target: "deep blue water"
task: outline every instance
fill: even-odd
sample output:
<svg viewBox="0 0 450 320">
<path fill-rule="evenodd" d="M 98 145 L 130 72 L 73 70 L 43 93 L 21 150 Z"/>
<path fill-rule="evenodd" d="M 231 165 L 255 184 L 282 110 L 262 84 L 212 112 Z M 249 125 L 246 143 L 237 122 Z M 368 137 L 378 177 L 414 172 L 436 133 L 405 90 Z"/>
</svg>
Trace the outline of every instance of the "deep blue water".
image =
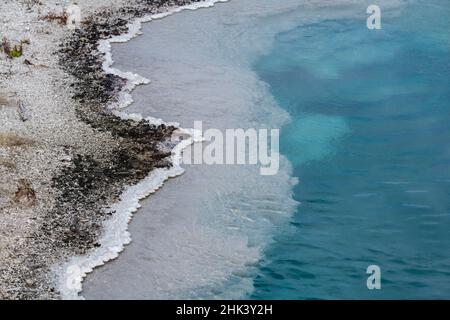
<svg viewBox="0 0 450 320">
<path fill-rule="evenodd" d="M 289 229 L 279 235 L 268 249 L 262 262 L 252 298 L 258 299 L 411 298 L 450 298 L 450 32 L 450 1 L 413 1 L 402 10 L 399 16 L 382 17 L 382 30 L 367 30 L 364 18 L 352 20 L 334 20 L 301 27 L 278 35 L 271 53 L 261 58 L 254 67 L 262 79 L 269 84 L 277 102 L 291 114 L 293 121 L 282 129 L 281 150 L 293 162 L 295 176 L 301 180 L 295 190 L 295 198 L 301 203 L 292 219 Z M 382 272 L 382 290 L 368 290 L 366 286 L 366 268 L 372 264 L 379 265 Z"/>
</svg>

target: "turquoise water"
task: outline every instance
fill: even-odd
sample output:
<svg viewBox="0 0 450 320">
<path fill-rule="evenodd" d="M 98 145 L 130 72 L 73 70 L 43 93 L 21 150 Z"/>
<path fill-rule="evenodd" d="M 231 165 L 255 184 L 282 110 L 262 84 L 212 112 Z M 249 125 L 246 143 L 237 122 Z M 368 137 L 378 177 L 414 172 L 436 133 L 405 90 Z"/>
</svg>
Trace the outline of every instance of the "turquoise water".
<svg viewBox="0 0 450 320">
<path fill-rule="evenodd" d="M 255 288 L 251 298 L 262 299 L 450 298 L 450 57 L 450 43 L 449 34 L 450 2 L 436 0 L 432 1 L 412 1 L 403 8 L 398 16 L 382 17 L 382 30 L 367 30 L 364 18 L 352 20 L 329 20 L 296 28 L 277 35 L 272 51 L 253 65 L 261 79 L 270 85 L 272 93 L 281 107 L 289 112 L 293 121 L 282 129 L 281 150 L 290 160 L 300 181 L 295 190 L 295 199 L 301 202 L 287 230 L 283 231 L 266 251 L 254 284 Z M 366 286 L 366 267 L 379 264 L 382 274 L 382 290 L 368 290 Z"/>
</svg>

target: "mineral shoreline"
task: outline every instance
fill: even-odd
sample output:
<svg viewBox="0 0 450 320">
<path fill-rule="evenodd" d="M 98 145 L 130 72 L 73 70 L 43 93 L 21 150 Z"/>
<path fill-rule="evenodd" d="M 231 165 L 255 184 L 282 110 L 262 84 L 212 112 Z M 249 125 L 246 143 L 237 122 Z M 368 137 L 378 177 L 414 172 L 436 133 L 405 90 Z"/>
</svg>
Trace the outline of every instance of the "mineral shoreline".
<svg viewBox="0 0 450 320">
<path fill-rule="evenodd" d="M 128 32 L 127 24 L 134 19 L 197 1 L 181 0 L 136 0 L 120 1 L 102 0 L 96 1 L 78 0 L 77 4 L 82 10 L 82 25 L 74 31 L 67 29 L 64 11 L 71 1 L 5 0 L 0 5 L 0 14 L 2 22 L 2 46 L 0 50 L 0 244 L 0 299 L 61 299 L 51 270 L 54 265 L 62 264 L 74 255 L 82 255 L 101 245 L 97 242 L 102 231 L 102 225 L 110 214 L 106 209 L 118 200 L 125 187 L 137 184 L 155 168 L 171 167 L 169 157 L 171 153 L 165 145 L 175 128 L 163 125 L 154 125 L 145 120 L 139 121 L 120 119 L 105 107 L 117 101 L 120 92 L 127 81 L 117 76 L 105 73 L 102 67 L 104 56 L 97 49 L 99 41 Z"/>
</svg>

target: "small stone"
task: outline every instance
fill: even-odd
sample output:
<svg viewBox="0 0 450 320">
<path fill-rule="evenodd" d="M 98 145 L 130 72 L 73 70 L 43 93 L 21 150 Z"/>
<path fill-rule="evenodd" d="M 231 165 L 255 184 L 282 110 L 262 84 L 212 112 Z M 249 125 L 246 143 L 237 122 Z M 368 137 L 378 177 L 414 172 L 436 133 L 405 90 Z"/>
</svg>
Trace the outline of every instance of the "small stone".
<svg viewBox="0 0 450 320">
<path fill-rule="evenodd" d="M 28 287 L 32 287 L 36 284 L 35 283 L 33 280 L 29 279 L 28 278 L 25 282 Z"/>
<path fill-rule="evenodd" d="M 34 206 L 36 202 L 36 194 L 34 190 L 32 189 L 31 185 L 27 180 L 23 179 L 21 179 L 20 181 L 19 179 L 19 184 L 18 189 L 15 194 L 14 201 L 28 206 Z"/>
<path fill-rule="evenodd" d="M 3 300 L 8 299 L 8 295 L 5 290 L 0 289 L 0 300 Z"/>
</svg>

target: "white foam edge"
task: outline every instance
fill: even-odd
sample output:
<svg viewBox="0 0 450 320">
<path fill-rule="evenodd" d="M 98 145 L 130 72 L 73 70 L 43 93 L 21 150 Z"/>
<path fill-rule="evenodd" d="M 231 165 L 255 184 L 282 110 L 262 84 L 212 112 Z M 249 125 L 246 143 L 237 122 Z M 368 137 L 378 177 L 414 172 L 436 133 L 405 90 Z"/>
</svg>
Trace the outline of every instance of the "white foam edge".
<svg viewBox="0 0 450 320">
<path fill-rule="evenodd" d="M 117 203 L 111 205 L 107 211 L 113 213 L 111 217 L 103 223 L 102 234 L 98 241 L 99 247 L 90 251 L 87 255 L 74 256 L 61 265 L 54 266 L 53 271 L 55 277 L 56 287 L 60 294 L 62 299 L 69 300 L 84 299 L 80 294 L 83 289 L 82 285 L 84 278 L 96 268 L 103 265 L 107 262 L 117 258 L 127 244 L 131 243 L 132 239 L 128 230 L 128 226 L 135 212 L 141 207 L 140 201 L 160 189 L 166 180 L 183 174 L 184 170 L 181 166 L 182 154 L 183 150 L 192 144 L 203 140 L 201 133 L 193 130 L 180 128 L 178 123 L 167 123 L 160 119 L 148 117 L 144 118 L 151 124 L 159 125 L 164 124 L 177 127 L 179 132 L 186 134 L 189 138 L 183 140 L 174 147 L 171 154 L 172 168 L 158 168 L 152 171 L 146 178 L 135 185 L 126 187 Z M 141 114 L 130 114 L 120 111 L 134 102 L 131 93 L 138 85 L 149 84 L 150 80 L 131 72 L 124 72 L 112 67 L 113 63 L 111 48 L 111 43 L 121 43 L 129 41 L 140 34 L 143 23 L 166 17 L 184 10 L 193 10 L 211 7 L 220 2 L 226 2 L 230 0 L 209 0 L 176 7 L 168 7 L 166 11 L 136 19 L 128 24 L 128 33 L 99 41 L 98 51 L 104 54 L 103 70 L 107 73 L 116 75 L 128 81 L 119 94 L 118 102 L 107 106 L 116 115 L 124 119 L 139 121 L 144 119 Z"/>
</svg>

